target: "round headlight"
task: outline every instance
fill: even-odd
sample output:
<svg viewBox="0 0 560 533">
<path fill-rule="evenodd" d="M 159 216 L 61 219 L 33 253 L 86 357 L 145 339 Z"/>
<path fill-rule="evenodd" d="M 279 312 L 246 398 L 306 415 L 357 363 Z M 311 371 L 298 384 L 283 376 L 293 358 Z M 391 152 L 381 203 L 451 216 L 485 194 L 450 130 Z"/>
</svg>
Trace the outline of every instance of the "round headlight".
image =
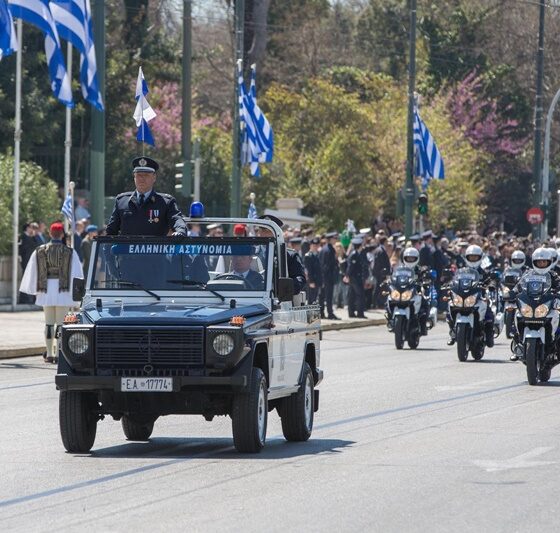
<svg viewBox="0 0 560 533">
<path fill-rule="evenodd" d="M 478 295 L 470 295 L 464 299 L 464 305 L 467 307 L 472 307 L 476 304 L 477 296 Z"/>
<path fill-rule="evenodd" d="M 401 295 L 401 299 L 404 301 L 409 301 L 412 297 L 412 291 L 410 290 L 406 290 L 408 291 L 404 291 Z"/>
<path fill-rule="evenodd" d="M 532 318 L 533 316 L 533 310 L 530 305 L 525 304 L 521 304 L 520 307 L 520 311 L 522 316 L 528 318 Z"/>
<path fill-rule="evenodd" d="M 535 318 L 542 318 L 546 317 L 549 311 L 549 307 L 545 304 L 540 304 L 535 310 L 534 314 Z"/>
<path fill-rule="evenodd" d="M 462 297 L 458 295 L 453 293 L 452 296 L 452 301 L 454 306 L 459 306 L 459 307 L 463 305 L 463 299 Z"/>
<path fill-rule="evenodd" d="M 232 336 L 224 333 L 216 336 L 213 341 L 213 348 L 218 355 L 225 356 L 229 355 L 233 351 L 234 347 L 234 340 Z"/>
<path fill-rule="evenodd" d="M 395 290 L 393 289 L 390 294 L 390 298 L 393 300 L 400 301 L 401 297 L 401 293 L 397 290 Z"/>
<path fill-rule="evenodd" d="M 81 355 L 88 351 L 89 345 L 89 341 L 88 337 L 85 333 L 81 332 L 77 332 L 70 335 L 68 339 L 68 346 L 71 351 L 77 355 Z"/>
</svg>

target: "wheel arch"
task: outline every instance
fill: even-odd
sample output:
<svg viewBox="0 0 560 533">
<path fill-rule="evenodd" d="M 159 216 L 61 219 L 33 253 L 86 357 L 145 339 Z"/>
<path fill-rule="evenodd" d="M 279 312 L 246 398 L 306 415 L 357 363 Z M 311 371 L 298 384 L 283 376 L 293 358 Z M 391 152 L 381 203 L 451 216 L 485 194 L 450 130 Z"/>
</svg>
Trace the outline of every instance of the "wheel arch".
<svg viewBox="0 0 560 533">
<path fill-rule="evenodd" d="M 265 375 L 268 384 L 270 385 L 269 360 L 269 349 L 267 341 L 261 341 L 256 343 L 253 349 L 253 366 L 261 369 Z"/>
</svg>

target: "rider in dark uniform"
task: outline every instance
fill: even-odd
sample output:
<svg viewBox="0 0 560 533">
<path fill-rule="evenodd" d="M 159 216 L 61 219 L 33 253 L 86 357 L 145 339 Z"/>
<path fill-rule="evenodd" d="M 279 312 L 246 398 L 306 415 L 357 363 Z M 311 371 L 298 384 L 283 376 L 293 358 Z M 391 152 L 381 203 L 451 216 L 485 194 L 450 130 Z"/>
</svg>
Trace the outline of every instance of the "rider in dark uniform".
<svg viewBox="0 0 560 533">
<path fill-rule="evenodd" d="M 319 238 L 313 238 L 310 242 L 310 250 L 305 254 L 304 261 L 309 289 L 308 290 L 308 302 L 312 304 L 317 302 L 319 291 L 322 285 L 322 272 L 318 252 L 318 247 L 320 243 Z"/>
</svg>

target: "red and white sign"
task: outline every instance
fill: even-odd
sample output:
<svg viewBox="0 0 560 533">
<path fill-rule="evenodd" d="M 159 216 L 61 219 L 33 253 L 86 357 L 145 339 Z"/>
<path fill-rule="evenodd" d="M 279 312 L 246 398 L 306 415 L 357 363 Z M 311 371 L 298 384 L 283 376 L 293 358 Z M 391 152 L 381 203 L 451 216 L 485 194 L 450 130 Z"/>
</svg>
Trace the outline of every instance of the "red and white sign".
<svg viewBox="0 0 560 533">
<path fill-rule="evenodd" d="M 540 224 L 544 221 L 544 213 L 540 208 L 536 207 L 535 207 L 528 210 L 526 215 L 527 221 L 531 224 L 535 225 Z"/>
</svg>

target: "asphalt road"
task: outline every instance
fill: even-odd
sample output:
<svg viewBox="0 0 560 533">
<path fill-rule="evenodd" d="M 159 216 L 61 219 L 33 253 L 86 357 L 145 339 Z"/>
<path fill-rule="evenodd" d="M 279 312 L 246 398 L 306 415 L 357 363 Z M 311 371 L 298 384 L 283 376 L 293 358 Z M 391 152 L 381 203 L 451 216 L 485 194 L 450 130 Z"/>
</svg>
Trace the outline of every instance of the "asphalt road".
<svg viewBox="0 0 560 533">
<path fill-rule="evenodd" d="M 109 419 L 100 423 L 93 453 L 84 456 L 65 453 L 59 438 L 54 370 L 36 358 L 0 361 L 0 531 L 239 531 L 493 531 L 559 531 L 560 499 L 560 368 L 546 386 L 529 387 L 522 364 L 509 362 L 508 346 L 503 340 L 479 362 L 458 363 L 454 348 L 445 346 L 445 328 L 440 326 L 414 350 L 395 351 L 391 336 L 383 326 L 326 333 L 321 347 L 325 380 L 321 386 L 321 404 L 311 441 L 292 445 L 283 441 L 277 413 L 271 413 L 266 450 L 255 456 L 239 455 L 233 450 L 229 417 L 207 422 L 197 417 L 168 417 L 158 420 L 150 443 L 126 443 L 119 424 Z"/>
</svg>

